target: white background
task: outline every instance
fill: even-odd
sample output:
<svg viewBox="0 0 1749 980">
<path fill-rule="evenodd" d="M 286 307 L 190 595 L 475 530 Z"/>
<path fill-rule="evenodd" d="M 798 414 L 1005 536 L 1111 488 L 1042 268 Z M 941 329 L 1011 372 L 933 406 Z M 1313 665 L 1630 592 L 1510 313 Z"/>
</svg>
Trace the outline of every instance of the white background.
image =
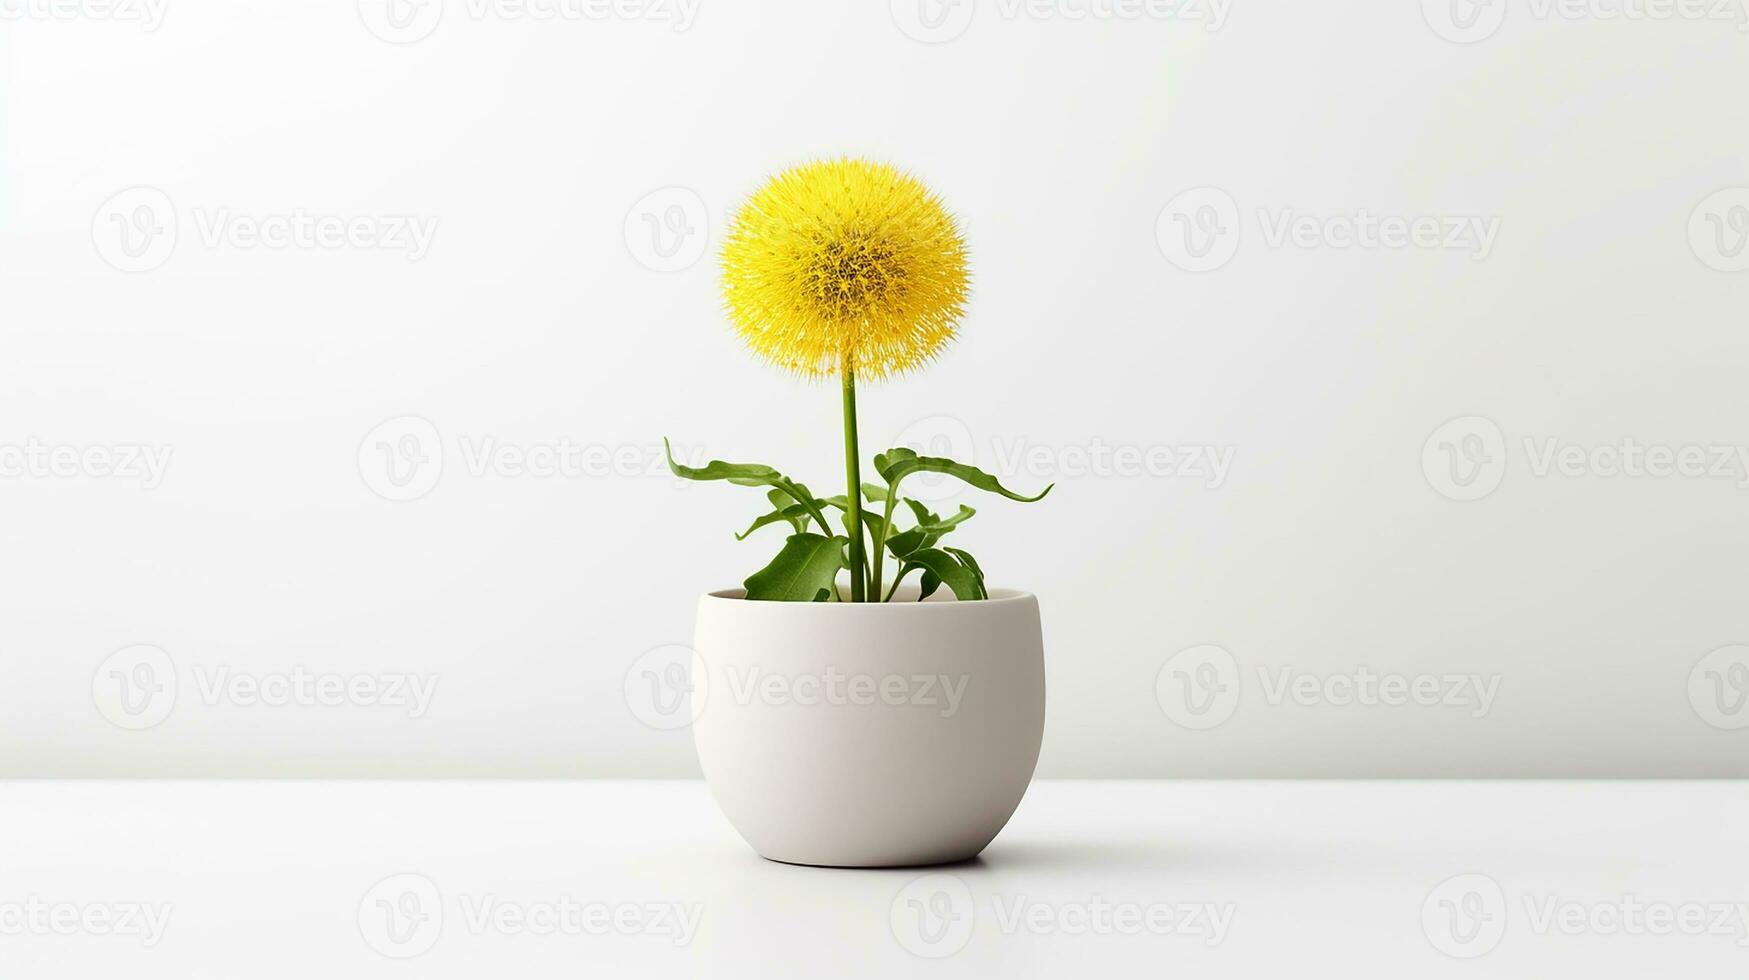
<svg viewBox="0 0 1749 980">
<path fill-rule="evenodd" d="M 973 257 L 976 293 L 958 344 L 924 375 L 862 392 L 864 447 L 916 439 L 972 459 L 1023 489 L 1058 483 L 1036 506 L 965 497 L 981 514 L 957 535 L 998 583 L 1037 592 L 1045 614 L 1051 704 L 1040 773 L 1047 776 L 1749 775 L 1749 655 L 1716 649 L 1749 642 L 1745 445 L 1749 445 L 1743 208 L 1749 184 L 1749 38 L 1733 5 L 1726 20 L 1652 20 L 1486 5 L 1467 44 L 1440 3 L 1244 3 L 1114 19 L 978 2 L 929 31 L 908 3 L 704 2 L 682 30 L 667 6 L 593 19 L 546 19 L 457 0 L 398 34 L 377 2 L 170 3 L 158 25 L 6 0 L 0 260 L 0 447 L 152 448 L 172 453 L 162 479 L 31 470 L 0 477 L 0 775 L 684 776 L 697 773 L 685 731 L 648 727 L 625 695 L 646 651 L 686 641 L 697 594 L 737 583 L 776 549 L 777 536 L 733 541 L 764 500 L 744 488 L 679 485 L 651 462 L 665 434 L 687 455 L 769 462 L 827 492 L 839 469 L 836 392 L 778 375 L 743 351 L 719 311 L 712 252 L 730 209 L 776 168 L 825 154 L 867 154 L 913 169 L 962 217 Z M 299 670 L 327 676 L 434 676 L 430 707 L 252 705 L 202 692 L 215 676 L 269 679 Z M 398 247 L 261 246 L 205 234 L 212 221 L 300 215 L 337 219 L 411 216 L 436 233 L 416 261 Z M 1490 250 L 1271 242 L 1283 216 L 1351 217 L 1499 222 Z M 1334 694 L 1361 669 L 1405 679 L 1476 674 L 1497 692 L 1489 705 L 1342 704 L 1270 695 L 1284 668 Z M 1727 476 L 1632 476 L 1535 468 L 1549 440 L 1595 461 L 1624 442 L 1728 453 Z M 157 648 L 178 689 L 155 726 L 133 730 L 107 719 L 102 690 L 142 643 Z M 468 459 L 484 438 L 525 451 L 562 443 L 630 456 L 622 472 L 520 477 Z M 1117 446 L 1231 452 L 1224 481 L 1085 465 Z M 425 419 L 428 494 L 399 503 L 376 444 L 418 435 Z M 1186 717 L 1173 654 L 1206 645 L 1227 699 Z M 1228 229 L 1218 269 L 1188 271 L 1179 217 Z M 177 227 L 138 262 L 119 250 L 142 201 Z M 1038 446 L 1042 465 L 1003 465 Z"/>
</svg>

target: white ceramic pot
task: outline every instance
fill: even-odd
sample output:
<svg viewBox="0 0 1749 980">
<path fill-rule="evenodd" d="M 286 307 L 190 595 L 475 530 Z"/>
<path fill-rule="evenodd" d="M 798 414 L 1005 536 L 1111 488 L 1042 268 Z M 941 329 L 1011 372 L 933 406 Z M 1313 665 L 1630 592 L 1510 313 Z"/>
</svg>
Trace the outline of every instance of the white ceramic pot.
<svg viewBox="0 0 1749 980">
<path fill-rule="evenodd" d="M 1036 597 L 1012 590 L 992 590 L 989 600 L 874 603 L 749 602 L 736 590 L 705 595 L 698 608 L 693 673 L 694 742 L 707 783 L 728 820 L 761 856 L 786 863 L 851 867 L 928 865 L 968 859 L 978 854 L 1004 826 L 1024 795 L 1036 765 L 1044 725 L 1045 689 L 1041 629 Z"/>
</svg>

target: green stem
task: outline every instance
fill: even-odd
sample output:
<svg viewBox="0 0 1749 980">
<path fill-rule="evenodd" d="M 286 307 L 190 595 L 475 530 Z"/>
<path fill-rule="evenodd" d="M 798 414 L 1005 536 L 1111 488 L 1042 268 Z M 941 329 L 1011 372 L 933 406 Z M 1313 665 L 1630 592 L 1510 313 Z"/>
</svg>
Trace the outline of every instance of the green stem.
<svg viewBox="0 0 1749 980">
<path fill-rule="evenodd" d="M 883 601 L 890 602 L 898 587 L 903 578 L 911 571 L 920 566 L 908 565 L 902 563 L 890 588 L 889 588 Z"/>
<path fill-rule="evenodd" d="M 882 569 L 884 554 L 885 539 L 890 529 L 896 496 L 889 492 L 885 504 L 882 522 L 873 534 L 873 551 L 871 581 L 871 589 L 878 592 L 882 579 Z M 888 600 L 892 594 L 889 590 Z"/>
<path fill-rule="evenodd" d="M 847 530 L 849 534 L 849 560 L 851 576 L 851 602 L 866 602 L 867 578 L 863 549 L 863 534 L 855 394 L 853 367 L 847 358 L 843 366 L 842 377 L 843 411 L 847 489 Z"/>
</svg>

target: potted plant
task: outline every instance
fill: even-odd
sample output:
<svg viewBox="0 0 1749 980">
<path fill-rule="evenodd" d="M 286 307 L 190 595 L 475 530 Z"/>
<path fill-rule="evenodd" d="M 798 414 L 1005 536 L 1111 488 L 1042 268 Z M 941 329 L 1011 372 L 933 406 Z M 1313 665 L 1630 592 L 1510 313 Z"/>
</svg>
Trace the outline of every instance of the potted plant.
<svg viewBox="0 0 1749 980">
<path fill-rule="evenodd" d="M 838 158 L 794 167 L 767 181 L 734 215 L 722 251 L 722 287 L 730 319 L 752 349 L 793 375 L 838 382 L 841 395 L 845 492 L 825 498 L 768 465 L 714 461 L 696 468 L 668 460 L 676 476 L 764 489 L 768 507 L 737 539 L 771 526 L 787 532 L 778 554 L 737 589 L 709 593 L 699 604 L 693 669 L 694 741 L 707 783 L 731 823 L 761 855 L 787 863 L 861 867 L 943 863 L 974 857 L 994 838 L 1019 804 L 1035 768 L 1045 719 L 1043 653 L 1037 601 L 1028 592 L 991 588 L 974 556 L 943 542 L 975 513 L 970 506 L 944 517 L 904 495 L 907 476 L 935 472 L 1018 502 L 1042 499 L 1014 492 L 974 466 L 895 447 L 873 457 L 872 479 L 864 481 L 856 418 L 857 384 L 918 369 L 952 340 L 967 297 L 966 249 L 957 225 L 938 198 L 913 177 L 887 164 Z"/>
</svg>

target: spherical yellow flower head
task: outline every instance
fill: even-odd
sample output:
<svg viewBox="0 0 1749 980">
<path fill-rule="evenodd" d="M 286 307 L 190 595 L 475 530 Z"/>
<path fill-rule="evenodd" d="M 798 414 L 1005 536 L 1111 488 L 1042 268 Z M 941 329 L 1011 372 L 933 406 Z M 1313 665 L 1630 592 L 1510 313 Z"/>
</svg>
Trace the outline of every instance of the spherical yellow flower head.
<svg viewBox="0 0 1749 980">
<path fill-rule="evenodd" d="M 782 367 L 812 377 L 835 376 L 848 366 L 860 377 L 884 377 L 920 367 L 952 338 L 968 293 L 964 240 L 939 199 L 917 180 L 891 166 L 863 160 L 845 159 L 809 163 L 781 173 L 756 192 L 733 218 L 722 254 L 724 296 L 736 329 L 755 351 Z"/>
</svg>

